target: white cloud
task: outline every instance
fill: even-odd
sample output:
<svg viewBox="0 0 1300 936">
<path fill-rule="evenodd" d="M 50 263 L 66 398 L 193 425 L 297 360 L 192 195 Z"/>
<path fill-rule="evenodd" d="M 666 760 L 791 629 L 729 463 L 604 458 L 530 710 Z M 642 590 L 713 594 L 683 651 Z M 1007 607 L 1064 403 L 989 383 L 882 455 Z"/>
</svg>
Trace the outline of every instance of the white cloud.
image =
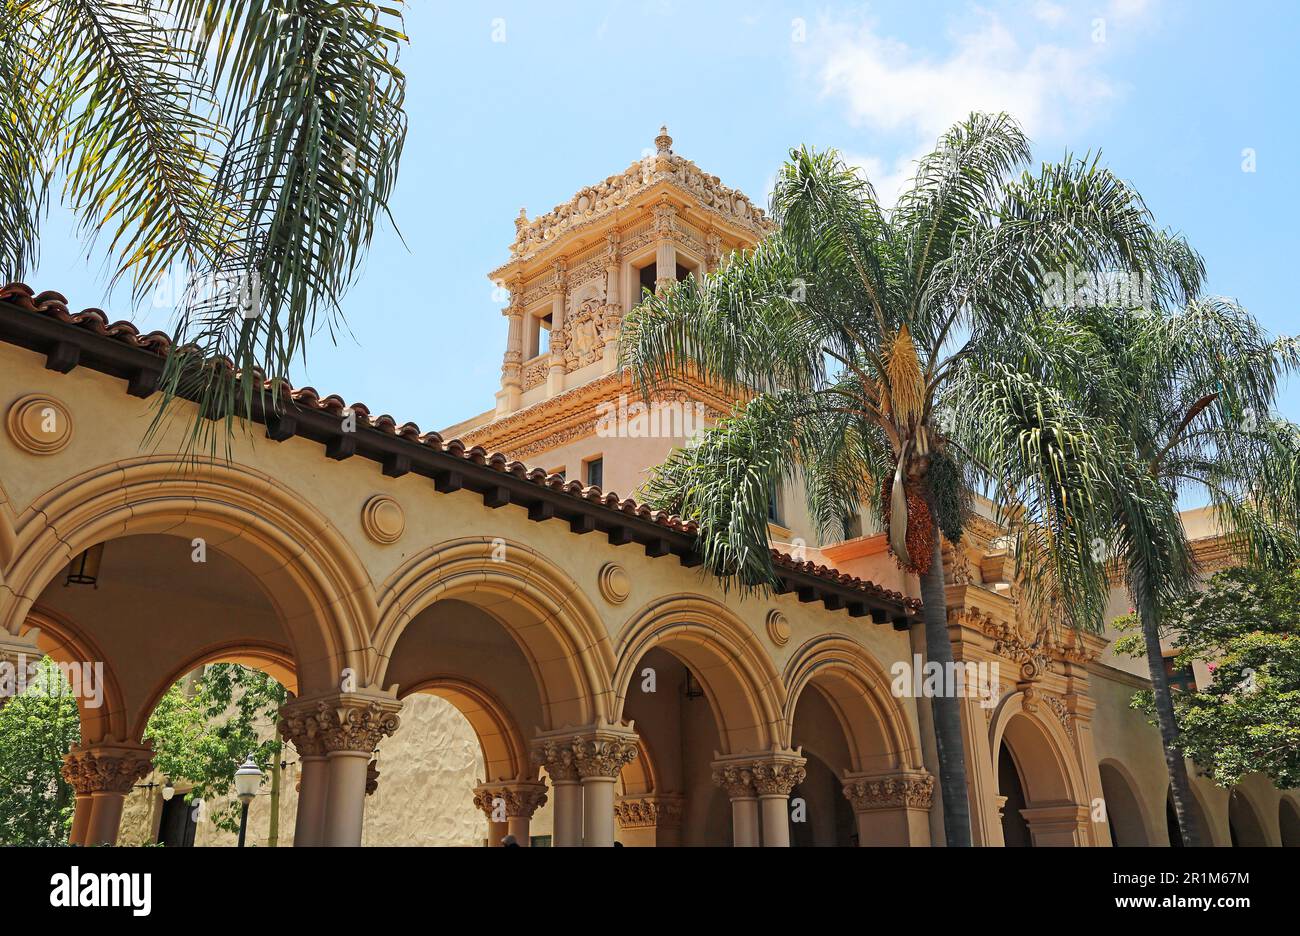
<svg viewBox="0 0 1300 936">
<path fill-rule="evenodd" d="M 822 95 L 844 102 L 848 119 L 857 125 L 897 134 L 928 147 L 941 132 L 974 110 L 1006 111 L 1015 116 L 1032 136 L 1059 136 L 1100 119 L 1125 89 L 1106 72 L 1121 46 L 1126 46 L 1153 16 L 1154 0 L 1111 0 L 1093 11 L 1071 8 L 1054 0 L 1019 0 L 1016 5 L 991 9 L 973 5 L 953 13 L 943 50 L 921 49 L 892 37 L 877 21 L 821 21 L 807 44 L 807 55 L 816 56 L 815 68 Z M 1103 41 L 1096 41 L 1095 19 L 1104 20 Z M 945 39 L 941 22 L 932 33 Z"/>
<path fill-rule="evenodd" d="M 1010 112 L 1032 133 L 1054 133 L 1093 120 L 1105 105 L 1117 96 L 1117 89 L 1101 68 L 1106 43 L 1093 43 L 1085 30 L 1079 30 L 1079 40 L 1072 44 L 1026 40 L 1015 34 L 996 14 L 984 13 L 979 29 L 954 36 L 951 49 L 942 57 L 923 53 L 865 26 L 832 43 L 820 73 L 823 93 L 844 100 L 850 120 L 877 129 L 920 135 L 930 141 L 973 110 Z"/>
</svg>

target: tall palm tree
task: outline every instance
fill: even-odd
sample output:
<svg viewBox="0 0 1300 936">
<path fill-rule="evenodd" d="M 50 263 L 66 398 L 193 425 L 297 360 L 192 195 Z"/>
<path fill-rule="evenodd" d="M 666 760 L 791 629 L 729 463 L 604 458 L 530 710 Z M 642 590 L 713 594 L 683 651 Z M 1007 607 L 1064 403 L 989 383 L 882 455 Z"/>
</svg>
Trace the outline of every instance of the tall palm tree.
<svg viewBox="0 0 1300 936">
<path fill-rule="evenodd" d="M 1111 431 L 1093 433 L 1108 450 L 1097 455 L 1108 467 L 1110 484 L 1103 486 L 1114 522 L 1096 543 L 1093 553 L 1112 560 L 1121 572 L 1141 627 L 1174 808 L 1185 845 L 1208 844 L 1207 831 L 1196 826 L 1185 758 L 1178 746 L 1178 730 L 1161 645 L 1163 608 L 1198 587 L 1199 573 L 1178 508 L 1179 495 L 1208 502 L 1240 557 L 1252 563 L 1285 567 L 1300 559 L 1297 540 L 1300 499 L 1300 428 L 1271 415 L 1280 378 L 1300 361 L 1300 346 L 1293 337 L 1270 338 L 1258 321 L 1233 301 L 1201 296 L 1176 309 L 1164 309 L 1158 302 L 1117 304 L 1092 297 L 1054 308 L 1018 335 L 1026 346 L 1067 341 L 1080 348 L 1092 364 L 1087 370 L 1037 370 L 1036 376 L 1065 390 L 1083 414 L 1109 424 Z M 1106 582 L 1106 563 L 1092 563 L 1080 570 L 1094 589 Z M 1055 362 L 1027 354 L 1021 361 L 1051 365 Z M 980 384 L 987 375 L 971 374 L 972 384 Z"/>
<path fill-rule="evenodd" d="M 0 121 L 6 128 L 6 144 L 0 154 L 0 276 L 19 280 L 36 261 L 40 224 L 53 187 L 92 237 L 105 237 L 115 281 L 128 279 L 138 302 L 164 281 L 175 286 L 176 348 L 164 376 L 165 403 L 194 372 L 191 361 L 227 358 L 234 369 L 209 369 L 193 392 L 201 396 L 202 412 L 230 416 L 260 389 L 258 373 L 281 377 L 321 317 L 332 326 L 341 296 L 355 275 L 393 186 L 405 135 L 404 76 L 395 63 L 402 42 L 400 4 L 345 0 L 0 0 Z"/>
<path fill-rule="evenodd" d="M 810 514 L 823 532 L 845 535 L 845 519 L 865 501 L 886 521 L 890 548 L 899 566 L 920 576 L 927 658 L 942 666 L 951 663 L 940 536 L 959 542 L 972 488 L 993 486 L 1005 497 L 1030 547 L 1024 550 L 1061 591 L 1083 583 L 1089 543 L 1101 532 L 1099 514 L 1075 504 L 1107 502 L 1091 488 L 1107 479 L 1094 454 L 1103 450 L 1068 397 L 1021 365 L 1002 362 L 1004 347 L 1044 305 L 1052 273 L 1067 266 L 1147 272 L 1158 294 L 1171 300 L 1197 292 L 1200 270 L 1179 242 L 1157 229 L 1137 193 L 1093 160 L 1071 158 L 1029 174 L 1029 141 L 1007 115 L 974 114 L 942 136 L 935 151 L 920 161 L 913 184 L 891 211 L 882 207 L 872 186 L 832 151 L 793 150 L 771 196 L 776 233 L 749 253 L 734 255 L 720 272 L 686 280 L 644 301 L 625 321 L 620 358 L 647 396 L 668 380 L 689 376 L 726 388 L 745 401 L 693 446 L 675 452 L 646 484 L 649 500 L 698 520 L 705 566 L 744 588 L 763 588 L 776 580 L 768 545 L 768 491 L 779 480 L 803 485 Z M 959 700 L 945 695 L 932 701 L 947 844 L 971 844 Z M 1002 389 L 997 405 L 973 411 L 963 373 L 976 366 L 1004 377 L 979 386 L 985 398 Z M 1018 352 L 1063 360 L 1038 370 L 1079 366 L 1081 348 L 1014 342 Z M 1066 612 L 1080 621 L 1101 621 L 1104 592 L 1082 589 Z M 975 457 L 966 441 L 987 433 L 1008 441 L 994 465 Z"/>
</svg>

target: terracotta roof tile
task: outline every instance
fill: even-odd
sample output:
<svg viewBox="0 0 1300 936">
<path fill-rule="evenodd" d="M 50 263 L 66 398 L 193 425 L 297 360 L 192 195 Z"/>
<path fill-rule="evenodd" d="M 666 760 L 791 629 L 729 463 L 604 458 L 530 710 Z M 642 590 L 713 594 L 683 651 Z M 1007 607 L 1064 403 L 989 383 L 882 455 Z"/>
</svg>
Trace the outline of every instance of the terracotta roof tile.
<svg viewBox="0 0 1300 936">
<path fill-rule="evenodd" d="M 332 394 L 322 397 L 314 387 L 294 388 L 281 381 L 281 385 L 297 406 L 326 412 L 340 417 L 350 410 L 359 423 L 377 431 L 415 441 L 430 448 L 503 473 L 507 473 L 621 513 L 632 515 L 683 534 L 696 534 L 699 524 L 603 490 L 511 460 L 501 453 L 490 453 L 477 444 L 469 449 L 457 438 L 445 442 L 437 431 L 422 432 L 415 422 L 398 423 L 387 413 L 373 418 L 364 403 L 349 404 L 340 396 Z M 24 283 L 12 283 L 0 288 L 0 301 L 163 357 L 173 347 L 170 338 L 159 330 L 142 335 L 134 324 L 124 320 L 110 324 L 104 311 L 93 307 L 71 314 L 64 296 L 51 290 L 37 294 Z M 773 548 L 772 559 L 777 566 L 803 572 L 879 598 L 896 602 L 912 609 L 919 609 L 922 602 L 871 582 L 813 562 L 802 562 Z M 263 384 L 270 390 L 274 382 L 267 380 Z"/>
</svg>

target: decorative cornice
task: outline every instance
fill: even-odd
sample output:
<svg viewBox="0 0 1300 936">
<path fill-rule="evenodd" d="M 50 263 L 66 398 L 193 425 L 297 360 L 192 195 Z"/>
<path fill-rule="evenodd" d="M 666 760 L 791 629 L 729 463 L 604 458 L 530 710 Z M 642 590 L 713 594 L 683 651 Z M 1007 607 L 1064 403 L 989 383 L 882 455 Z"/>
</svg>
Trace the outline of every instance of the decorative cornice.
<svg viewBox="0 0 1300 936">
<path fill-rule="evenodd" d="M 851 803 L 855 813 L 898 808 L 929 809 L 933 804 L 934 777 L 927 772 L 904 772 L 888 775 L 862 775 L 846 774 L 843 780 L 843 794 Z"/>
<path fill-rule="evenodd" d="M 618 215 L 643 196 L 653 193 L 657 187 L 671 189 L 686 197 L 692 207 L 706 215 L 743 231 L 755 243 L 774 229 L 762 210 L 740 191 L 723 185 L 716 176 L 705 173 L 694 163 L 666 149 L 658 148 L 654 156 L 634 162 L 625 170 L 591 186 L 584 187 L 566 202 L 530 221 L 524 211 L 516 221 L 516 236 L 511 248 L 512 263 L 532 259 L 576 232 L 589 228 Z M 502 278 L 503 267 L 492 272 L 493 278 Z M 656 143 L 671 139 L 662 133 Z"/>
</svg>

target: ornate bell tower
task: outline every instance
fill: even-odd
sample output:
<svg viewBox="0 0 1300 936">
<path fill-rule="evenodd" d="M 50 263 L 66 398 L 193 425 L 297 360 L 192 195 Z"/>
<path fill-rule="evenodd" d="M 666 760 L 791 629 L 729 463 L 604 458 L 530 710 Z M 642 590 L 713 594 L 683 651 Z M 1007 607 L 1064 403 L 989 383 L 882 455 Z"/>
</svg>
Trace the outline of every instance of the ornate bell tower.
<svg viewBox="0 0 1300 936">
<path fill-rule="evenodd" d="M 574 477 L 579 466 L 568 452 L 556 453 L 597 435 L 597 407 L 624 402 L 631 388 L 617 368 L 617 343 L 623 316 L 643 295 L 689 275 L 716 270 L 732 252 L 752 247 L 771 230 L 771 223 L 749 198 L 675 153 L 666 128 L 661 128 L 653 149 L 622 172 L 579 191 L 569 201 L 532 220 L 521 209 L 509 261 L 490 273 L 492 281 L 511 295 L 504 312 L 510 323 L 495 409 L 446 430 L 467 442 Z M 603 439 L 594 446 L 603 462 L 605 487 L 613 486 L 612 474 L 628 480 L 664 457 L 672 446 L 640 443 L 632 453 Z M 729 409 L 732 402 L 703 387 L 683 384 L 670 394 L 686 404 L 702 403 L 711 418 Z M 614 488 L 629 494 L 639 482 Z M 577 462 L 585 464 L 595 456 L 582 455 Z"/>
</svg>

